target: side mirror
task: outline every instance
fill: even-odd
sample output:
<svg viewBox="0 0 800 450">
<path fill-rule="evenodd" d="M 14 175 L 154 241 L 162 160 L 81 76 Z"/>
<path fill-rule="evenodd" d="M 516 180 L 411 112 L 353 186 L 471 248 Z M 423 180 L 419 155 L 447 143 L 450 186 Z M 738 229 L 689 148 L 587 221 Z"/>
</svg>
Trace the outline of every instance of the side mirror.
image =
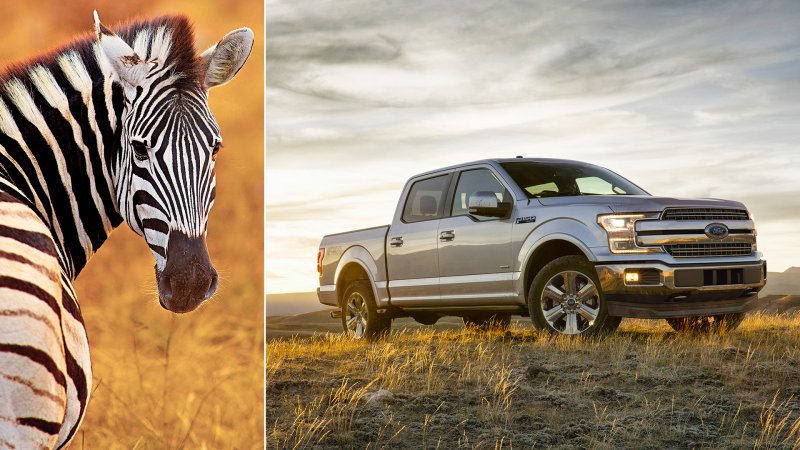
<svg viewBox="0 0 800 450">
<path fill-rule="evenodd" d="M 512 206 L 508 203 L 499 202 L 495 193 L 488 191 L 479 191 L 469 196 L 468 201 L 468 209 L 470 214 L 480 216 L 504 218 L 508 216 L 508 214 Z"/>
</svg>

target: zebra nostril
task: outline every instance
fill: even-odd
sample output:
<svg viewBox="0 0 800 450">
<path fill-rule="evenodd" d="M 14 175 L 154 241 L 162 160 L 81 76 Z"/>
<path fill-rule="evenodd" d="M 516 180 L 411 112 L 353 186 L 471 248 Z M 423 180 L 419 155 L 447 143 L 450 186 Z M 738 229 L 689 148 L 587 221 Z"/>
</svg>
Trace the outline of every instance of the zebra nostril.
<svg viewBox="0 0 800 450">
<path fill-rule="evenodd" d="M 163 275 L 159 277 L 158 284 L 159 293 L 162 298 L 166 300 L 170 300 L 173 294 L 172 281 L 171 277 L 167 275 Z"/>
<path fill-rule="evenodd" d="M 212 297 L 216 291 L 218 287 L 218 276 L 215 270 L 212 269 L 211 282 L 209 288 L 206 293 L 204 297 L 204 301 Z"/>
<path fill-rule="evenodd" d="M 172 281 L 170 276 L 163 274 L 157 274 L 157 283 L 159 304 L 165 309 L 170 310 L 172 305 L 173 296 Z"/>
</svg>

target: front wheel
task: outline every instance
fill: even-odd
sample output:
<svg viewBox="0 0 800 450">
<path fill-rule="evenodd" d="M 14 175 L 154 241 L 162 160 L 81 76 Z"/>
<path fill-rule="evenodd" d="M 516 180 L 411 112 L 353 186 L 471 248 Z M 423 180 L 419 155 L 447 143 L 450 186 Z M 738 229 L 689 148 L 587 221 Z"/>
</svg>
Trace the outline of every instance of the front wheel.
<svg viewBox="0 0 800 450">
<path fill-rule="evenodd" d="M 344 332 L 354 339 L 373 339 L 387 334 L 391 327 L 391 319 L 378 314 L 371 286 L 367 281 L 360 280 L 350 283 L 345 291 L 342 307 L 341 319 Z"/>
<path fill-rule="evenodd" d="M 544 266 L 535 277 L 528 292 L 528 306 L 532 322 L 537 328 L 554 334 L 575 335 L 594 335 L 610 333 L 618 328 L 622 318 L 609 316 L 594 266 L 582 256 L 570 255 L 557 258 Z"/>
<path fill-rule="evenodd" d="M 729 314 L 709 316 L 680 318 L 671 318 L 665 319 L 668 323 L 675 331 L 693 333 L 721 333 L 731 331 L 735 329 L 740 325 L 744 318 L 744 313 Z"/>
</svg>

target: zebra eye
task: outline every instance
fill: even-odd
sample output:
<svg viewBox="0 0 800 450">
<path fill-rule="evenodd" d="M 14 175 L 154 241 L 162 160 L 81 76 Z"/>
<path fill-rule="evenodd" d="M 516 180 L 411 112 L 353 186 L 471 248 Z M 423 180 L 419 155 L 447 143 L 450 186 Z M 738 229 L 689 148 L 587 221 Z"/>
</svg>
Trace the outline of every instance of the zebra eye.
<svg viewBox="0 0 800 450">
<path fill-rule="evenodd" d="M 216 160 L 217 155 L 220 150 L 223 146 L 221 142 L 215 142 L 215 143 L 212 150 L 212 160 Z"/>
<path fill-rule="evenodd" d="M 148 147 L 145 142 L 136 140 L 132 140 L 131 143 L 134 153 L 135 158 L 140 161 L 148 160 Z"/>
</svg>

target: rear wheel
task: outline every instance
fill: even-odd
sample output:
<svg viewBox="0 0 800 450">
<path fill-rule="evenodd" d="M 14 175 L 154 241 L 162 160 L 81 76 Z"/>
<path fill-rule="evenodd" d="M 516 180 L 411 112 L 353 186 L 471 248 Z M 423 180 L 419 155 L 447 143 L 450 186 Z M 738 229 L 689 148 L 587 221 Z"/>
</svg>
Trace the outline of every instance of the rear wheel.
<svg viewBox="0 0 800 450">
<path fill-rule="evenodd" d="M 532 322 L 537 328 L 554 334 L 577 335 L 598 335 L 612 332 L 618 328 L 622 318 L 609 316 L 594 266 L 584 256 L 570 255 L 557 258 L 544 266 L 535 277 L 528 292 L 528 306 Z"/>
<path fill-rule="evenodd" d="M 476 313 L 464 316 L 462 318 L 466 327 L 471 328 L 476 328 L 480 330 L 488 330 L 505 331 L 510 327 L 511 315 L 506 313 Z"/>
<path fill-rule="evenodd" d="M 368 281 L 359 280 L 349 284 L 345 292 L 341 308 L 342 310 L 341 319 L 344 332 L 354 339 L 373 339 L 387 334 L 391 327 L 391 319 L 378 314 L 377 309 L 371 287 Z"/>
<path fill-rule="evenodd" d="M 700 333 L 715 333 L 726 332 L 734 330 L 740 325 L 744 318 L 744 313 L 736 313 L 720 315 L 695 317 L 679 318 L 671 318 L 665 319 L 674 330 L 679 332 Z"/>
</svg>

